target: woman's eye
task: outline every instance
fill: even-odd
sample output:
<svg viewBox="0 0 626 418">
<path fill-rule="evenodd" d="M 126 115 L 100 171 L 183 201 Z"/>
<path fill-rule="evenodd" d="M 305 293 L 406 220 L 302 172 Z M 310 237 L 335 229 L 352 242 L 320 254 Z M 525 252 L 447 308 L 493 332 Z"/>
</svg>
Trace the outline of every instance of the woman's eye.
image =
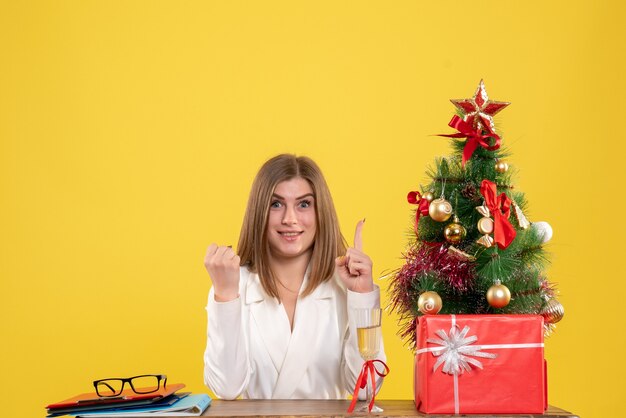
<svg viewBox="0 0 626 418">
<path fill-rule="evenodd" d="M 272 208 L 279 208 L 283 205 L 280 204 L 282 203 L 278 201 L 273 201 L 270 206 Z"/>
<path fill-rule="evenodd" d="M 306 208 L 310 207 L 311 203 L 310 201 L 306 200 L 302 201 L 301 201 L 299 205 L 302 208 Z"/>
</svg>

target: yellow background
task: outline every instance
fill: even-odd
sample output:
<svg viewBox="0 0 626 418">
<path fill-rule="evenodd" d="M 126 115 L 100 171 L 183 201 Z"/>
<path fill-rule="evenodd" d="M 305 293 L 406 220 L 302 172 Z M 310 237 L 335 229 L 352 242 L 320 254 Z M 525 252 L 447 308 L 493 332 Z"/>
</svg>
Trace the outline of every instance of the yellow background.
<svg viewBox="0 0 626 418">
<path fill-rule="evenodd" d="M 235 245 L 252 177 L 265 159 L 281 151 L 310 155 L 322 166 L 333 193 L 345 236 L 351 241 L 355 222 L 365 216 L 364 248 L 375 261 L 375 275 L 399 267 L 411 222 L 406 193 L 426 181 L 425 169 L 437 156 L 451 153 L 447 140 L 431 134 L 452 132 L 446 125 L 455 110 L 447 99 L 470 97 L 482 77 L 492 99 L 513 102 L 497 119 L 521 188 L 530 203 L 529 219 L 549 221 L 553 227 L 551 279 L 558 284 L 567 315 L 547 344 L 550 402 L 587 418 L 619 416 L 618 398 L 626 370 L 623 363 L 624 235 L 623 218 L 625 57 L 624 7 L 618 2 L 387 1 L 315 2 L 277 1 L 40 1 L 24 2 L 3 0 L 0 15 L 0 339 L 2 416 L 42 417 L 45 405 L 90 389 L 91 379 L 145 373 L 167 373 L 170 382 L 184 382 L 192 391 L 201 392 L 206 319 L 204 307 L 210 282 L 201 261 L 210 242 Z M 384 333 L 391 371 L 379 398 L 412 398 L 412 356 L 397 336 L 394 315 L 385 318 Z"/>
</svg>

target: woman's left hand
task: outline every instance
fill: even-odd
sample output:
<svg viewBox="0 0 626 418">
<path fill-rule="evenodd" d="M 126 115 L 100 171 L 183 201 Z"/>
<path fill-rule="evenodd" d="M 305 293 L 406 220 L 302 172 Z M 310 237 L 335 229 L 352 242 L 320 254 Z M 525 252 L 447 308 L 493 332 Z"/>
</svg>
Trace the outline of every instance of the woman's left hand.
<svg viewBox="0 0 626 418">
<path fill-rule="evenodd" d="M 365 220 L 361 220 L 357 224 L 354 239 L 354 247 L 349 248 L 344 256 L 340 256 L 335 260 L 337 269 L 341 279 L 347 288 L 353 292 L 364 293 L 370 292 L 374 290 L 372 271 L 373 264 L 371 259 L 362 250 L 362 230 Z"/>
</svg>

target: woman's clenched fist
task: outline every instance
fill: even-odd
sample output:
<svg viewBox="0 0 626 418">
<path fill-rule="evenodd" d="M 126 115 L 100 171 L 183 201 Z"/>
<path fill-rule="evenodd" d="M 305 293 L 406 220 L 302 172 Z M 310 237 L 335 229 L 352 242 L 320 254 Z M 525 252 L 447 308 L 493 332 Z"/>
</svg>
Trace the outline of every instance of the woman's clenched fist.
<svg viewBox="0 0 626 418">
<path fill-rule="evenodd" d="M 219 246 L 213 243 L 208 247 L 204 262 L 205 267 L 209 274 L 213 283 L 215 299 L 218 302 L 225 302 L 233 300 L 239 296 L 240 262 L 240 258 L 230 246 Z"/>
</svg>

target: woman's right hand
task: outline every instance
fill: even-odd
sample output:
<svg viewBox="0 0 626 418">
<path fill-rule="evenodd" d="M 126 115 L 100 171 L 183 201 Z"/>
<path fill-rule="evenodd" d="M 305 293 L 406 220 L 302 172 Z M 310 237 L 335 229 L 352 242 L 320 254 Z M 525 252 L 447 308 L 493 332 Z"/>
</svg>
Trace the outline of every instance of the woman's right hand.
<svg viewBox="0 0 626 418">
<path fill-rule="evenodd" d="M 209 274 L 213 283 L 215 300 L 218 302 L 226 302 L 236 299 L 239 295 L 240 265 L 240 258 L 230 246 L 219 246 L 213 243 L 208 247 L 204 262 L 205 267 Z"/>
</svg>

